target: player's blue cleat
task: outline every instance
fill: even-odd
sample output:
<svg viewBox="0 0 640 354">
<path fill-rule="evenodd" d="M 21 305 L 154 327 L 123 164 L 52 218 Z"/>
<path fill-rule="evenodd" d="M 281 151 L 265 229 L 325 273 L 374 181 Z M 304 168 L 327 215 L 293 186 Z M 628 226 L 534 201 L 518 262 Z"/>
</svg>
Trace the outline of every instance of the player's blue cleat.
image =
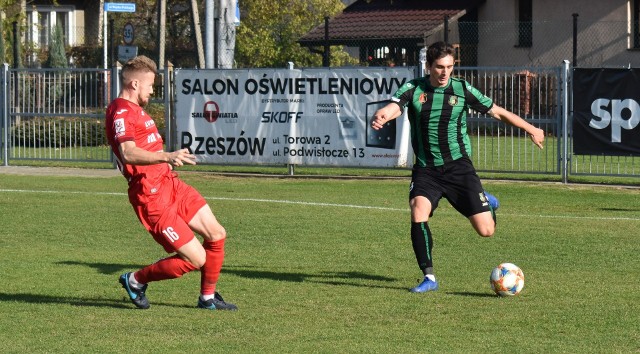
<svg viewBox="0 0 640 354">
<path fill-rule="evenodd" d="M 427 277 L 425 277 L 423 281 L 417 286 L 413 288 L 410 289 L 410 292 L 415 293 L 421 293 L 425 292 L 438 290 L 438 282 Z"/>
<path fill-rule="evenodd" d="M 197 307 L 199 308 L 213 310 L 229 310 L 234 311 L 238 309 L 236 305 L 229 303 L 225 302 L 219 293 L 215 291 L 214 298 L 204 301 L 199 297 L 198 300 Z"/>
<path fill-rule="evenodd" d="M 149 309 L 150 305 L 145 295 L 145 292 L 147 288 L 147 283 L 140 289 L 136 289 L 130 286 L 129 281 L 129 277 L 131 273 L 126 273 L 119 276 L 119 281 L 123 288 L 126 290 L 129 297 L 135 306 L 141 309 Z"/>
<path fill-rule="evenodd" d="M 484 190 L 485 197 L 486 195 L 487 200 L 494 211 L 498 209 L 500 204 L 497 198 L 493 195 L 485 191 Z"/>
</svg>

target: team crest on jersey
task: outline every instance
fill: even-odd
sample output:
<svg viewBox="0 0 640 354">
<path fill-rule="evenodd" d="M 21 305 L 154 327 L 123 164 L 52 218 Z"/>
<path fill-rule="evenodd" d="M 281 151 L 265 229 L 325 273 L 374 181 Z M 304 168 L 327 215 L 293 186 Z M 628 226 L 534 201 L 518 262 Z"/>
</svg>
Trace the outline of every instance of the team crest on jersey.
<svg viewBox="0 0 640 354">
<path fill-rule="evenodd" d="M 421 93 L 419 97 L 419 101 L 421 104 L 425 104 L 427 101 L 427 96 L 424 92 L 422 93 Z"/>
<path fill-rule="evenodd" d="M 458 97 L 456 96 L 450 96 L 448 101 L 449 105 L 454 106 L 456 106 L 458 103 Z"/>
</svg>

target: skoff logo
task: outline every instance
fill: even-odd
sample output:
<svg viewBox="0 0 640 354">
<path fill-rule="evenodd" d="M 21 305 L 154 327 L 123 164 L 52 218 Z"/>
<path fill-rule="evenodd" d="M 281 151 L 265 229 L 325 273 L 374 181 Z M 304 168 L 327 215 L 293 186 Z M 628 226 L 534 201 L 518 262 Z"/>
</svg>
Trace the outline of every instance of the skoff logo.
<svg viewBox="0 0 640 354">
<path fill-rule="evenodd" d="M 589 126 L 595 129 L 603 129 L 611 125 L 611 142 L 616 143 L 620 143 L 622 129 L 631 130 L 635 128 L 640 122 L 640 106 L 634 99 L 612 99 L 598 98 L 592 102 L 591 109 L 592 114 L 600 119 L 591 119 Z"/>
</svg>

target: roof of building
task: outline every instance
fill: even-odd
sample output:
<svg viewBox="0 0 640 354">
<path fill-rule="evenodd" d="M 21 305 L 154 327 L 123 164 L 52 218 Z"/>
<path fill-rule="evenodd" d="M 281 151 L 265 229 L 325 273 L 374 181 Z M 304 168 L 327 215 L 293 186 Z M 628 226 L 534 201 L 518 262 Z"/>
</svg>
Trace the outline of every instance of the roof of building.
<svg viewBox="0 0 640 354">
<path fill-rule="evenodd" d="M 328 36 L 330 43 L 342 43 L 366 40 L 383 40 L 387 39 L 421 41 L 431 33 L 442 29 L 447 15 L 451 21 L 464 15 L 468 8 L 477 6 L 478 0 L 460 1 L 445 1 L 423 0 L 419 1 L 361 0 L 348 7 L 341 13 L 329 20 L 329 31 Z M 303 45 L 311 46 L 324 44 L 325 28 L 323 23 L 310 31 L 298 41 Z"/>
</svg>

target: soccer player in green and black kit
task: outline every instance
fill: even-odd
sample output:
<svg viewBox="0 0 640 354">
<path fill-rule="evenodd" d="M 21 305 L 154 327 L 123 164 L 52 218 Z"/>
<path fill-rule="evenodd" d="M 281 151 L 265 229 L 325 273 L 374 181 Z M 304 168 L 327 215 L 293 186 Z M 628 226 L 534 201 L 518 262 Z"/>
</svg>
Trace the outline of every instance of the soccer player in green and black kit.
<svg viewBox="0 0 640 354">
<path fill-rule="evenodd" d="M 494 104 L 492 100 L 462 79 L 450 77 L 454 66 L 454 48 L 443 42 L 436 42 L 427 49 L 428 76 L 412 80 L 401 86 L 392 98 L 392 102 L 375 112 L 371 125 L 373 129 L 381 129 L 385 123 L 398 117 L 407 109 L 411 128 L 411 141 L 416 160 L 413 168 L 409 194 L 411 214 L 411 240 L 418 264 L 424 275 L 424 280 L 409 291 L 420 293 L 439 289 L 434 275 L 432 258 L 433 238 L 427 222 L 444 196 L 456 210 L 467 217 L 478 234 L 483 237 L 493 236 L 495 229 L 495 210 L 499 204 L 495 197 L 485 192 L 470 159 L 471 147 L 466 124 L 467 111 L 471 109 L 525 130 L 535 145 L 543 149 L 544 132 L 525 121 L 520 117 Z"/>
</svg>

